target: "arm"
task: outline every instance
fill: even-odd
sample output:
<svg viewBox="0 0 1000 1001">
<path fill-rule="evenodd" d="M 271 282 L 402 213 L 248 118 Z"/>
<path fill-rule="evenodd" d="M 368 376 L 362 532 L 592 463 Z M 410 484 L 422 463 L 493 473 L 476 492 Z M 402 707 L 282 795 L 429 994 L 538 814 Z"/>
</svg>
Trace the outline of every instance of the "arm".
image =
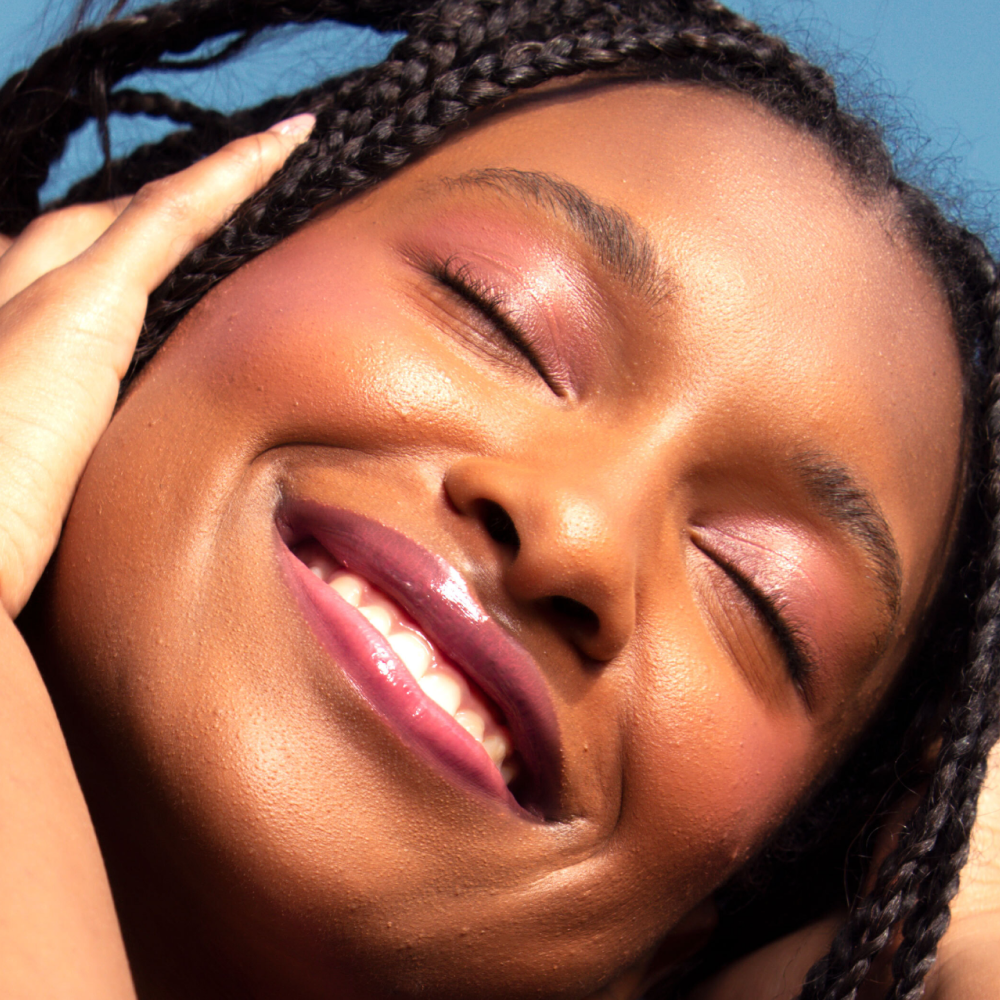
<svg viewBox="0 0 1000 1001">
<path fill-rule="evenodd" d="M 0 384 L 0 690 L 0 996 L 135 996 L 100 850 L 59 724 L 39 672 L 13 621 L 29 597 L 53 551 L 79 475 L 110 418 L 143 321 L 148 295 L 183 257 L 221 225 L 233 208 L 263 186 L 310 130 L 309 120 L 292 129 L 241 139 L 186 171 L 148 187 L 130 201 L 68 210 L 45 218 L 0 248 Z"/>
</svg>

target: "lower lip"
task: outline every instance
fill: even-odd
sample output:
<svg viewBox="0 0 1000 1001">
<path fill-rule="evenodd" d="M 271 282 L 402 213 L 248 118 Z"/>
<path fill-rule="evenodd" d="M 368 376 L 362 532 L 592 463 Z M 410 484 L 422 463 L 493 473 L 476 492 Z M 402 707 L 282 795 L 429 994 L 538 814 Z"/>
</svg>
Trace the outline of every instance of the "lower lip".
<svg viewBox="0 0 1000 1001">
<path fill-rule="evenodd" d="M 291 589 L 314 633 L 367 702 L 407 746 L 458 785 L 486 795 L 518 813 L 526 814 L 511 794 L 499 772 L 479 743 L 448 714 L 427 697 L 407 670 L 399 664 L 384 638 L 358 612 L 311 572 L 289 549 L 276 532 L 282 564 Z"/>
</svg>

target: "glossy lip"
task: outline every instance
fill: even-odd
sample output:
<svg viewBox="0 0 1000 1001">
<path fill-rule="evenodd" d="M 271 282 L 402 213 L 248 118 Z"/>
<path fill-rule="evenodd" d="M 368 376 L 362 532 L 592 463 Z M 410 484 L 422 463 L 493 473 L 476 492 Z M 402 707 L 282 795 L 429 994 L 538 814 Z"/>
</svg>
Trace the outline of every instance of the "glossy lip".
<svg viewBox="0 0 1000 1001">
<path fill-rule="evenodd" d="M 356 513 L 306 500 L 289 500 L 280 509 L 277 524 L 286 575 L 311 627 L 364 697 L 406 742 L 460 783 L 486 793 L 520 812 L 544 811 L 554 803 L 561 770 L 562 751 L 558 725 L 544 679 L 536 663 L 481 607 L 456 569 L 399 532 Z M 479 743 L 423 693 L 381 634 L 330 588 L 314 576 L 289 548 L 308 538 L 316 539 L 342 567 L 363 577 L 394 599 L 436 646 L 502 710 L 530 784 L 530 806 L 520 806 Z"/>
</svg>

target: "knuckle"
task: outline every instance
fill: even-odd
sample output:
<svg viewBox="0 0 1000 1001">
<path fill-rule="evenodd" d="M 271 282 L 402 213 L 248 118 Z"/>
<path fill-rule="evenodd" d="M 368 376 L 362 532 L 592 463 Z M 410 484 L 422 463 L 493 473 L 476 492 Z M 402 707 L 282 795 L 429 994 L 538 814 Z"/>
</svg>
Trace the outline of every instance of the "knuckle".
<svg viewBox="0 0 1000 1001">
<path fill-rule="evenodd" d="M 237 161 L 247 166 L 256 165 L 265 153 L 268 136 L 259 133 L 240 138 L 229 145 L 228 149 Z"/>
<path fill-rule="evenodd" d="M 169 178 L 161 178 L 145 183 L 137 192 L 134 197 L 133 204 L 137 207 L 153 206 L 163 195 Z"/>
<path fill-rule="evenodd" d="M 44 239 L 56 229 L 59 211 L 38 216 L 27 225 L 18 238 L 21 243 L 39 239 Z"/>
<path fill-rule="evenodd" d="M 24 233 L 45 233 L 56 230 L 60 231 L 88 225 L 96 218 L 100 218 L 101 212 L 100 206 L 88 205 L 74 205 L 46 213 L 33 220 L 26 229 Z"/>
<path fill-rule="evenodd" d="M 53 214 L 57 219 L 71 225 L 85 225 L 104 217 L 104 210 L 101 204 L 83 204 L 70 206 L 60 210 Z"/>
<path fill-rule="evenodd" d="M 171 221 L 183 221 L 189 217 L 192 209 L 192 197 L 173 176 L 150 181 L 138 191 L 132 203 L 138 209 L 152 212 Z"/>
<path fill-rule="evenodd" d="M 104 204 L 72 206 L 46 213 L 33 220 L 24 230 L 16 242 L 25 244 L 44 244 L 52 248 L 64 248 L 68 251 L 79 252 L 100 235 L 114 219 Z"/>
<path fill-rule="evenodd" d="M 240 139 L 229 145 L 223 152 L 223 166 L 237 177 L 258 173 L 267 159 L 258 136 L 251 136 Z"/>
<path fill-rule="evenodd" d="M 224 151 L 230 157 L 234 168 L 241 174 L 258 174 L 271 169 L 285 158 L 286 150 L 279 136 L 268 133 L 259 133 L 233 141 Z"/>
</svg>

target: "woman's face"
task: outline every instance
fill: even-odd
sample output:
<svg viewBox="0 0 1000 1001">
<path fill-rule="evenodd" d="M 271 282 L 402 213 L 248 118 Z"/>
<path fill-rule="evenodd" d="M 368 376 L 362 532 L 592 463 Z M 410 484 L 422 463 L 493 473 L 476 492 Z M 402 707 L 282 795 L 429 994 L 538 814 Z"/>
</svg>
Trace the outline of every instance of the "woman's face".
<svg viewBox="0 0 1000 1001">
<path fill-rule="evenodd" d="M 326 213 L 224 282 L 194 310 L 145 372 L 94 453 L 68 519 L 47 592 L 48 652 L 92 794 L 140 980 L 159 962 L 212 971 L 257 993 L 571 995 L 622 988 L 662 942 L 660 957 L 683 954 L 705 897 L 740 866 L 850 749 L 892 685 L 940 573 L 958 487 L 962 383 L 945 305 L 886 213 L 861 202 L 811 142 L 741 99 L 691 87 L 636 83 L 561 87 L 533 94 L 482 120 L 368 193 Z"/>
</svg>

